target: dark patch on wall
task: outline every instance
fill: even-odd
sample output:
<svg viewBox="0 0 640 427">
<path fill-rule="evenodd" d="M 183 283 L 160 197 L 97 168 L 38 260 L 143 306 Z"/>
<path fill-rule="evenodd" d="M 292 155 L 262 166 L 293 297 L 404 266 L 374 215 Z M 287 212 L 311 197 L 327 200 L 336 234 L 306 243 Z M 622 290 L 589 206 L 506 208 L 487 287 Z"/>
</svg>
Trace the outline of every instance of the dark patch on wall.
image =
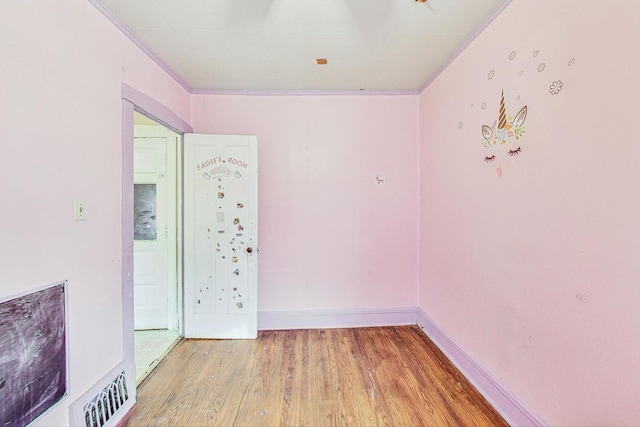
<svg viewBox="0 0 640 427">
<path fill-rule="evenodd" d="M 61 283 L 52 287 L 4 302 L 0 304 L 0 426 L 21 427 L 28 424 L 60 400 L 66 393 L 66 368 L 65 297 L 65 284 Z"/>
</svg>

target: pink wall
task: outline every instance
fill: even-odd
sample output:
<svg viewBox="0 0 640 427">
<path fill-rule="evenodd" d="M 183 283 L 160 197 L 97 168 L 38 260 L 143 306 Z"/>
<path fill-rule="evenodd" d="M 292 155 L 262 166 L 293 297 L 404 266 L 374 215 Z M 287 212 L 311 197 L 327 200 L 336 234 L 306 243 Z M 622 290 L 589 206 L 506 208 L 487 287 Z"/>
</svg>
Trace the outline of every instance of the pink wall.
<svg viewBox="0 0 640 427">
<path fill-rule="evenodd" d="M 39 420 L 38 425 L 67 425 L 67 406 L 122 360 L 121 207 L 122 108 L 120 97 L 120 82 L 126 82 L 162 102 L 189 121 L 189 95 L 130 42 L 86 0 L 3 0 L 0 5 L 0 56 L 5 59 L 0 69 L 0 155 L 2 161 L 0 195 L 0 258 L 0 299 L 63 279 L 69 280 L 69 396 Z M 88 212 L 88 221 L 73 222 L 73 198 L 84 199 Z"/>
<path fill-rule="evenodd" d="M 552 425 L 640 425 L 640 328 L 640 252 L 637 240 L 640 235 L 640 152 L 634 127 L 640 90 L 639 68 L 640 6 L 634 0 L 610 2 L 604 7 L 585 7 L 583 0 L 514 1 L 420 97 L 421 159 L 421 214 L 420 305 L 451 337 L 539 415 Z M 523 138 L 510 137 L 488 150 L 483 146 L 482 125 L 490 125 L 499 118 L 500 91 L 504 90 L 507 118 L 526 105 L 528 110 Z M 556 95 L 549 87 L 560 80 L 564 84 Z M 491 163 L 484 159 L 496 155 Z"/>
<path fill-rule="evenodd" d="M 417 296 L 417 268 L 418 240 L 415 232 L 418 220 L 418 155 L 418 96 L 250 96 L 194 95 L 192 104 L 194 129 L 197 133 L 242 134 L 257 135 L 259 156 L 259 236 L 260 240 L 259 311 L 358 309 L 414 307 Z M 386 186 L 375 186 L 376 174 L 386 175 Z"/>
<path fill-rule="evenodd" d="M 612 1 L 605 7 L 587 8 L 578 0 L 515 1 L 421 96 L 251 96 L 189 95 L 130 42 L 86 0 L 0 1 L 0 35 L 0 58 L 11 58 L 0 69 L 0 155 L 4 164 L 0 171 L 0 242 L 2 298 L 63 279 L 69 279 L 70 395 L 36 424 L 65 425 L 67 406 L 122 359 L 121 212 L 121 117 L 120 84 L 124 82 L 164 104 L 188 122 L 199 132 L 258 135 L 260 164 L 260 311 L 397 308 L 419 304 L 446 332 L 538 414 L 554 425 L 638 425 L 637 397 L 640 393 L 639 288 L 640 270 L 636 240 L 640 230 L 639 153 L 634 134 L 636 96 L 640 91 L 637 69 L 640 6 L 633 0 Z M 498 119 L 500 92 L 504 89 L 507 117 L 527 105 L 526 132 L 520 140 L 510 137 L 489 151 L 483 147 L 481 128 Z M 73 198 L 86 201 L 89 220 L 72 221 Z M 562 80 L 562 91 L 552 96 L 549 85 Z M 374 186 L 376 173 L 386 175 L 386 186 Z M 496 153 L 493 163 L 483 160 Z"/>
</svg>

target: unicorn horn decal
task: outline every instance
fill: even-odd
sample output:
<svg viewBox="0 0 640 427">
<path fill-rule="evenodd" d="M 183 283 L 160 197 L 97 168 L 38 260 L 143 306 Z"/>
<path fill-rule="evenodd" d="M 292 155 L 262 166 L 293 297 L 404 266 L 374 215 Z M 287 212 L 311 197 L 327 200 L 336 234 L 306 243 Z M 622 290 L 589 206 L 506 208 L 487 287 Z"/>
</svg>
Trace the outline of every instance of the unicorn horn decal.
<svg viewBox="0 0 640 427">
<path fill-rule="evenodd" d="M 505 108 L 504 93 L 502 90 L 501 95 L 500 106 L 498 124 L 498 129 L 505 129 L 506 123 L 506 113 Z"/>
<path fill-rule="evenodd" d="M 524 134 L 524 125 L 527 115 L 527 105 L 521 108 L 513 119 L 507 119 L 506 109 L 504 97 L 504 90 L 501 94 L 499 114 L 498 120 L 493 123 L 493 126 L 483 125 L 482 126 L 483 145 L 488 148 L 498 143 L 505 144 L 508 138 L 513 137 L 518 141 Z"/>
</svg>

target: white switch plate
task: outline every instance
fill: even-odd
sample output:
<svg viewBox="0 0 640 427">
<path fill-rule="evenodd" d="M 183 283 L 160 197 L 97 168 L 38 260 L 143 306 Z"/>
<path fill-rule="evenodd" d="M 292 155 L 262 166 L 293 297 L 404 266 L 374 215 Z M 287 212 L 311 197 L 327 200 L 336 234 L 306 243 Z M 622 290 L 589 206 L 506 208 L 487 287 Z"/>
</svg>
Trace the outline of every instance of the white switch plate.
<svg viewBox="0 0 640 427">
<path fill-rule="evenodd" d="M 79 220 L 85 220 L 87 219 L 86 214 L 86 204 L 84 201 L 75 199 L 77 200 L 74 200 L 74 220 L 78 221 Z"/>
</svg>

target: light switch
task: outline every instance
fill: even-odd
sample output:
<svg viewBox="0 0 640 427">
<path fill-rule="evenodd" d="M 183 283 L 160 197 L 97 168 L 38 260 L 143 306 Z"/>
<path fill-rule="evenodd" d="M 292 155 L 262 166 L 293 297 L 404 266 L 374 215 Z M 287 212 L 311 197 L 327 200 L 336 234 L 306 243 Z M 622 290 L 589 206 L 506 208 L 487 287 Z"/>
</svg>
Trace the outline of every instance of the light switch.
<svg viewBox="0 0 640 427">
<path fill-rule="evenodd" d="M 77 200 L 74 200 L 74 220 L 78 221 L 79 220 L 85 220 L 87 219 L 86 212 L 86 204 L 84 201 L 75 199 Z"/>
</svg>

